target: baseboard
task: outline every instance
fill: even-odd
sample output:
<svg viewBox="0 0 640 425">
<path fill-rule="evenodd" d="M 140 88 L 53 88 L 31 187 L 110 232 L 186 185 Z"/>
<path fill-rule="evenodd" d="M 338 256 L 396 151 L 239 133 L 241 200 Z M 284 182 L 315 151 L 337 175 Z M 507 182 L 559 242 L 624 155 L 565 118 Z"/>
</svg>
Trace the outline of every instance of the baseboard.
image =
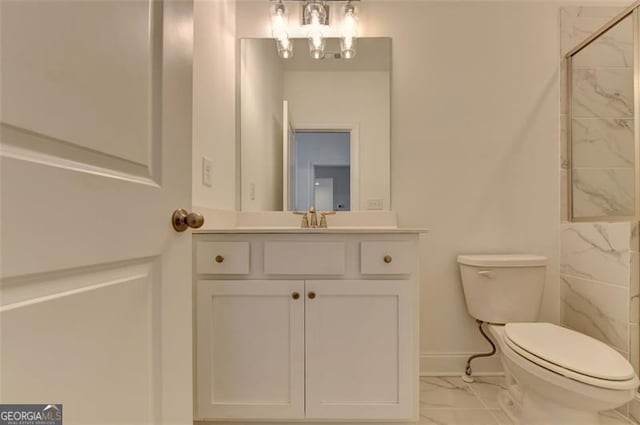
<svg viewBox="0 0 640 425">
<path fill-rule="evenodd" d="M 460 376 L 465 373 L 466 364 L 468 357 L 477 353 L 422 353 L 420 356 L 420 376 Z M 497 354 L 491 357 L 484 357 L 473 360 L 472 367 L 473 375 L 479 376 L 488 375 L 499 375 L 503 374 L 503 369 Z"/>
</svg>

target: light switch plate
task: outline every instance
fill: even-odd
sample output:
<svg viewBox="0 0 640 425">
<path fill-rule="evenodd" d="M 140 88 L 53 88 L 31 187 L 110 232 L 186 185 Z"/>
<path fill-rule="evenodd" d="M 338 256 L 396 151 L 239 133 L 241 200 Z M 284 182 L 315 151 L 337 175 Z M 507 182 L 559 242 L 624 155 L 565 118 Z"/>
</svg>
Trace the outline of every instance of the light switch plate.
<svg viewBox="0 0 640 425">
<path fill-rule="evenodd" d="M 367 202 L 367 209 L 370 210 L 382 210 L 383 208 L 383 200 L 381 199 L 369 199 Z"/>
<path fill-rule="evenodd" d="M 209 158 L 202 156 L 202 184 L 208 187 L 212 187 L 212 183 L 213 177 L 212 178 L 213 166 L 212 162 Z"/>
</svg>

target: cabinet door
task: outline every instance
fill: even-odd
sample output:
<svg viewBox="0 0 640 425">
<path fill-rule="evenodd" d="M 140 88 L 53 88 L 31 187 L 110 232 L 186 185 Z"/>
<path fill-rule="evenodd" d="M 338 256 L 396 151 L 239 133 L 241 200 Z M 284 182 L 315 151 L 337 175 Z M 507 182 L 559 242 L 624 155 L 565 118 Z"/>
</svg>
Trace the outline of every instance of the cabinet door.
<svg viewBox="0 0 640 425">
<path fill-rule="evenodd" d="M 237 281 L 199 281 L 197 300 L 197 397 L 196 416 L 200 419 L 241 418 L 245 419 L 304 418 L 304 283 L 300 281 Z"/>
<path fill-rule="evenodd" d="M 368 418 L 391 419 L 413 418 L 415 414 L 417 375 L 415 364 L 415 325 L 410 281 L 358 280 L 360 281 L 306 281 L 306 413 L 308 418 L 364 419 Z"/>
</svg>

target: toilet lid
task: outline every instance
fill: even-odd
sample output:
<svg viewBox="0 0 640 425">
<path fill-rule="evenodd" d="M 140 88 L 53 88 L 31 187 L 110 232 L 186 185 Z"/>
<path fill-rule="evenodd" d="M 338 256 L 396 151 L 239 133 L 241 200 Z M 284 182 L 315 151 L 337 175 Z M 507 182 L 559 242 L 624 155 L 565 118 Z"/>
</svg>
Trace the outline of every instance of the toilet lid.
<svg viewBox="0 0 640 425">
<path fill-rule="evenodd" d="M 551 364 L 575 373 L 576 374 L 608 381 L 627 381 L 635 378 L 634 370 L 628 361 L 614 349 L 595 339 L 580 333 L 549 323 L 510 323 L 505 326 L 505 336 L 507 341 L 512 343 L 534 356 L 527 356 L 530 360 L 536 362 L 536 358 L 542 360 L 545 365 Z"/>
<path fill-rule="evenodd" d="M 493 254 L 491 255 L 459 255 L 457 258 L 457 262 L 464 265 L 480 267 L 539 267 L 546 266 L 547 262 L 547 258 L 542 256 L 534 255 L 512 254 Z"/>
</svg>

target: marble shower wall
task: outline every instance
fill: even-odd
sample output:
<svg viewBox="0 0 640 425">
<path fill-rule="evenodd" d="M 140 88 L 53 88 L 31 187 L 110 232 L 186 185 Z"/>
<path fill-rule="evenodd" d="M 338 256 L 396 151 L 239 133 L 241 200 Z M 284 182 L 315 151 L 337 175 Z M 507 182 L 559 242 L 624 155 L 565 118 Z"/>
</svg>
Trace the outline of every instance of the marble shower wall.
<svg viewBox="0 0 640 425">
<path fill-rule="evenodd" d="M 640 225 L 637 223 L 633 223 L 631 228 L 630 251 L 630 272 L 629 303 L 629 359 L 634 368 L 636 373 L 640 375 L 640 330 L 639 326 L 640 316 L 640 238 Z M 629 403 L 626 411 L 621 411 L 636 422 L 640 424 L 640 397 L 636 395 L 636 399 Z"/>
<path fill-rule="evenodd" d="M 628 17 L 573 57 L 572 98 L 563 100 L 563 177 L 566 186 L 567 172 L 572 172 L 573 184 L 573 213 L 575 217 L 600 217 L 633 216 L 635 208 L 635 188 L 633 116 L 634 110 L 633 65 L 633 33 L 632 18 Z M 574 7 L 562 9 L 561 16 L 563 54 L 578 44 L 619 12 L 621 8 L 586 8 Z M 567 162 L 566 143 L 568 125 L 572 130 L 572 165 Z M 569 101 L 572 106 L 572 120 L 567 124 L 567 116 Z"/>
<path fill-rule="evenodd" d="M 630 361 L 638 374 L 640 358 L 639 340 L 640 332 L 638 325 L 640 284 L 638 223 L 622 222 L 620 223 L 567 223 L 561 225 L 560 291 L 561 303 L 560 319 L 561 324 L 602 341 L 614 348 Z M 620 408 L 620 412 L 640 422 L 640 401 L 639 398 Z"/>
<path fill-rule="evenodd" d="M 637 246 L 631 246 L 636 239 L 637 225 L 630 223 L 573 223 L 561 225 L 561 259 L 560 263 L 561 279 L 561 324 L 601 340 L 616 349 L 629 359 L 631 348 L 630 327 L 637 324 L 637 305 L 637 280 L 636 265 L 632 266 L 632 256 L 637 264 Z"/>
<path fill-rule="evenodd" d="M 638 373 L 640 359 L 638 322 L 640 285 L 638 222 L 602 222 L 568 223 L 568 173 L 571 169 L 568 159 L 568 126 L 572 125 L 573 143 L 574 216 L 633 215 L 634 196 L 633 95 L 633 61 L 631 20 L 625 21 L 593 45 L 574 57 L 574 97 L 572 105 L 574 116 L 570 125 L 568 118 L 568 98 L 565 54 L 622 10 L 615 7 L 568 7 L 561 10 L 561 31 L 562 37 L 561 66 L 561 191 L 561 253 L 560 270 L 561 324 L 605 342 L 628 358 Z M 624 414 L 640 424 L 640 398 L 619 409 Z"/>
</svg>

